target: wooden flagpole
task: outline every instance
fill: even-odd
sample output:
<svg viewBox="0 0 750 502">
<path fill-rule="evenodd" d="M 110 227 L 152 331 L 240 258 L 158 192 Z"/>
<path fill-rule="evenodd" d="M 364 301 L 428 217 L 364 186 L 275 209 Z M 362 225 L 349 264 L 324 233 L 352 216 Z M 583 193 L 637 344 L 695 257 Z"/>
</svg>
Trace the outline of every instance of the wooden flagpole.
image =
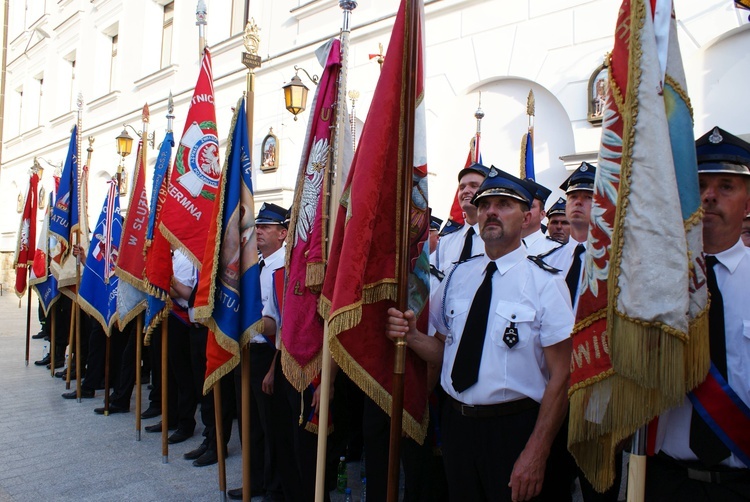
<svg viewBox="0 0 750 502">
<path fill-rule="evenodd" d="M 85 203 L 80 196 L 82 192 L 80 188 L 81 184 L 82 168 L 81 164 L 82 148 L 81 142 L 82 126 L 83 95 L 79 92 L 77 103 L 77 133 L 76 144 L 77 174 L 78 186 L 74 188 L 78 191 L 78 213 L 79 227 L 75 234 L 76 240 L 76 245 L 80 247 L 81 237 L 81 232 L 80 225 L 85 222 L 81 217 L 81 210 L 85 207 Z M 74 302 L 74 311 L 76 312 L 75 337 L 76 377 L 76 399 L 79 404 L 81 402 L 82 386 L 81 377 L 82 371 L 80 325 L 80 310 L 77 298 Z M 76 293 L 77 295 L 80 287 L 81 271 L 80 267 L 81 263 L 80 254 L 76 258 Z M 88 232 L 88 227 L 82 231 Z"/>
<path fill-rule="evenodd" d="M 30 352 L 30 328 L 31 306 L 31 288 L 28 284 L 28 278 L 27 280 L 27 304 L 26 327 L 26 335 L 25 358 L 25 365 L 28 366 L 29 364 Z M 25 267 L 24 272 L 28 277 L 31 267 Z M 50 356 L 50 363 L 51 367 L 54 367 L 54 363 L 53 356 Z M 34 236 L 30 236 L 29 241 L 30 243 Z"/>
<path fill-rule="evenodd" d="M 629 457 L 627 492 L 627 502 L 644 502 L 645 498 L 645 489 L 646 467 L 647 458 L 646 453 L 646 444 L 648 432 L 648 426 L 644 425 L 635 432 L 632 439 L 631 453 Z M 623 453 L 615 453 L 620 455 Z"/>
<path fill-rule="evenodd" d="M 55 307 L 53 303 L 48 314 L 48 322 L 50 322 L 50 330 L 48 331 L 50 334 L 50 345 L 51 363 L 50 374 L 54 379 L 55 369 L 56 345 L 55 339 L 56 335 L 56 322 Z"/>
<path fill-rule="evenodd" d="M 419 31 L 419 0 L 406 0 L 406 25 L 405 30 L 407 36 L 404 67 L 408 70 L 404 87 L 406 94 L 402 99 L 405 113 L 403 120 L 405 135 L 399 161 L 403 171 L 400 179 L 402 196 L 401 219 L 400 225 L 401 233 L 401 246 L 399 250 L 398 292 L 397 305 L 402 312 L 408 309 L 409 246 L 410 242 L 409 233 L 412 184 L 412 174 L 414 163 L 414 138 L 418 52 L 417 36 Z M 406 348 L 405 339 L 401 338 L 394 342 L 395 346 L 389 451 L 387 501 L 398 502 L 400 455 L 400 448 L 402 436 L 402 426 Z"/>
<path fill-rule="evenodd" d="M 161 380 L 162 418 L 161 422 L 162 426 L 161 436 L 162 444 L 162 463 L 168 463 L 168 430 L 169 426 L 168 399 L 168 359 L 167 355 L 168 349 L 168 316 L 166 316 L 161 323 Z"/>
<path fill-rule="evenodd" d="M 77 312 L 74 306 L 71 312 L 69 327 L 68 348 L 67 347 L 68 355 L 67 365 L 66 372 L 66 390 L 70 390 L 71 375 L 71 371 L 73 360 L 74 355 L 75 331 Z"/>
<path fill-rule="evenodd" d="M 225 457 L 222 404 L 221 385 L 221 378 L 213 385 L 215 416 L 215 435 L 217 452 L 220 498 L 223 502 L 226 497 L 226 461 Z M 250 442 L 248 438 L 242 442 Z M 225 377 L 232 378 L 231 375 Z M 243 496 L 245 491 L 243 488 Z"/>
<path fill-rule="evenodd" d="M 109 416 L 110 395 L 110 368 L 111 346 L 111 330 L 110 328 L 109 333 L 105 333 L 106 338 L 105 351 L 105 376 L 104 378 L 105 382 L 104 411 L 104 415 Z"/>
<path fill-rule="evenodd" d="M 142 382 L 141 367 L 143 340 L 142 336 L 144 319 L 144 314 L 142 313 L 138 315 L 136 322 L 136 331 L 135 336 L 136 340 L 136 372 L 135 376 L 136 380 L 135 384 L 136 390 L 136 406 L 135 410 L 136 416 L 136 441 L 140 441 L 141 439 L 142 388 Z"/>
<path fill-rule="evenodd" d="M 242 483 L 242 493 L 243 501 L 249 502 L 251 493 L 250 450 L 251 425 L 250 420 L 250 393 L 251 385 L 249 344 L 240 349 L 241 381 L 241 409 Z M 247 52 L 242 53 L 242 61 L 248 70 L 246 81 L 246 111 L 248 143 L 250 147 L 248 154 L 252 165 L 255 80 L 254 69 L 260 67 L 262 59 L 258 56 L 259 36 L 259 28 L 252 19 L 247 22 L 243 39 L 243 44 Z M 221 410 L 219 406 L 216 411 L 217 450 L 219 466 L 219 482 L 222 500 L 226 497 L 226 475 L 223 439 L 219 441 L 219 431 L 223 425 L 221 419 Z M 214 399 L 217 399 L 220 380 L 214 387 Z"/>
<path fill-rule="evenodd" d="M 328 226 L 331 230 L 335 228 L 338 205 L 330 202 L 336 200 L 341 190 L 341 163 L 344 157 L 344 143 L 342 135 L 347 132 L 342 129 L 346 116 L 346 102 L 349 43 L 351 12 L 358 6 L 356 1 L 339 0 L 339 5 L 343 12 L 343 21 L 341 35 L 341 69 L 339 75 L 339 81 L 338 94 L 336 102 L 336 119 L 333 146 L 333 158 L 329 192 L 326 196 L 328 200 Z M 317 453 L 315 495 L 315 502 L 323 502 L 325 494 L 325 474 L 326 466 L 331 376 L 331 356 L 329 340 L 329 329 L 328 324 L 324 322 L 323 345 L 321 355 L 321 373 Z M 331 239 L 328 239 L 327 250 L 330 253 Z"/>
</svg>

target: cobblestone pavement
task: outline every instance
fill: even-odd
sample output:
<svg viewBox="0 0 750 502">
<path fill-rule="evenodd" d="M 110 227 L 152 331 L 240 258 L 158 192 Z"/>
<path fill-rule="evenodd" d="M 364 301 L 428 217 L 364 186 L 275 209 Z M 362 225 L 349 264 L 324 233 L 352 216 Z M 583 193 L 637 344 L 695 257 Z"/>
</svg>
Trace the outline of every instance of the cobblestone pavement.
<svg viewBox="0 0 750 502">
<path fill-rule="evenodd" d="M 135 412 L 105 416 L 95 414 L 92 409 L 103 405 L 104 390 L 98 390 L 94 399 L 83 399 L 81 403 L 61 398 L 61 394 L 66 391 L 64 381 L 51 377 L 48 370 L 32 363 L 42 357 L 43 340 L 31 340 L 29 367 L 25 365 L 26 296 L 21 301 L 21 309 L 17 297 L 6 289 L 0 299 L 0 374 L 3 383 L 0 395 L 0 451 L 4 454 L 0 470 L 0 501 L 92 501 L 107 500 L 168 501 L 208 501 L 220 499 L 217 465 L 199 468 L 181 457 L 184 453 L 197 447 L 202 441 L 199 417 L 195 436 L 186 442 L 170 446 L 168 463 L 162 463 L 160 434 L 142 433 L 140 441 L 136 441 Z M 227 488 L 238 488 L 241 484 L 241 452 L 235 423 L 227 461 Z M 37 298 L 33 296 L 31 334 L 37 333 L 40 327 L 36 315 Z M 148 406 L 146 386 L 143 386 L 144 409 Z M 352 474 L 359 473 L 359 465 L 349 465 Z M 142 420 L 142 426 L 154 423 L 160 419 Z M 263 499 L 257 496 L 253 502 L 259 502 Z M 334 495 L 334 500 L 344 497 Z M 135 409 L 134 397 L 131 410 Z"/>
</svg>

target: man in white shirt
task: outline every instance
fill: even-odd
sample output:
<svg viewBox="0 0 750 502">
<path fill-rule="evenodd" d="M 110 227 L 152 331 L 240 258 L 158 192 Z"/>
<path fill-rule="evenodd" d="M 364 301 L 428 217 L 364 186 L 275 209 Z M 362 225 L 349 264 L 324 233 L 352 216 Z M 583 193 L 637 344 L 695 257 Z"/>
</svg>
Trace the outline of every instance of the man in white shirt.
<svg viewBox="0 0 750 502">
<path fill-rule="evenodd" d="M 258 249 L 261 255 L 259 263 L 264 328 L 263 333 L 257 333 L 250 342 L 251 394 L 251 424 L 256 424 L 251 427 L 251 496 L 256 496 L 267 492 L 268 497 L 274 500 L 283 498 L 277 455 L 274 446 L 271 396 L 274 391 L 274 367 L 277 356 L 278 333 L 281 319 L 274 281 L 274 271 L 284 267 L 285 255 L 285 241 L 287 233 L 287 209 L 271 203 L 264 203 L 255 220 Z M 238 419 L 241 411 L 241 373 L 239 365 L 235 371 Z M 229 490 L 228 495 L 230 499 L 242 499 L 242 488 Z"/>
<path fill-rule="evenodd" d="M 440 272 L 447 273 L 448 269 L 456 262 L 485 252 L 483 242 L 478 233 L 477 214 L 476 208 L 471 202 L 477 190 L 484 180 L 489 169 L 481 164 L 476 163 L 461 170 L 458 175 L 458 197 L 465 220 L 465 224 L 458 230 L 446 235 L 442 235 L 435 251 L 431 256 L 431 264 Z"/>
<path fill-rule="evenodd" d="M 521 230 L 531 217 L 532 188 L 525 182 L 493 167 L 472 201 L 478 207 L 478 222 L 486 253 L 458 263 L 431 296 L 430 321 L 438 329 L 434 337 L 417 331 L 413 313 L 390 309 L 386 335 L 393 339 L 405 337 L 408 347 L 428 362 L 442 364 L 441 383 L 449 397 L 442 412 L 443 456 L 451 500 L 531 500 L 570 500 L 570 483 L 557 478 L 554 465 L 559 459 L 563 445 L 552 446 L 567 409 L 567 387 L 571 350 L 570 334 L 573 318 L 564 282 L 540 262 L 531 262 L 521 241 Z"/>
<path fill-rule="evenodd" d="M 544 208 L 551 191 L 546 187 L 529 178 L 524 180 L 534 188 L 534 197 L 530 211 L 531 215 L 531 219 L 529 225 L 522 230 L 522 241 L 529 255 L 535 256 L 560 246 L 561 244 L 544 235 L 542 228 L 542 222 L 546 215 Z"/>
<path fill-rule="evenodd" d="M 704 211 L 703 238 L 706 268 L 706 280 L 710 295 L 709 320 L 710 351 L 712 367 L 704 382 L 688 394 L 682 406 L 669 411 L 658 418 L 657 446 L 661 447 L 659 454 L 648 459 L 646 495 L 649 501 L 685 500 L 730 502 L 750 499 L 750 317 L 747 286 L 750 281 L 750 251 L 740 239 L 743 218 L 750 212 L 750 144 L 717 127 L 696 141 L 701 202 Z"/>
</svg>

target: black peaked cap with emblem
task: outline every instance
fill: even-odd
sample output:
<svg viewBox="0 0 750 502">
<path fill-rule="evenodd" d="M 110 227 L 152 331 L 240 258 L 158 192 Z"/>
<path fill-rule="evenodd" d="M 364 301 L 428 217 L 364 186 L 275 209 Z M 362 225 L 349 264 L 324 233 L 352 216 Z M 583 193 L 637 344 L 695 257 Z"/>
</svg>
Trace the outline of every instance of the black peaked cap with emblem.
<svg viewBox="0 0 750 502">
<path fill-rule="evenodd" d="M 479 163 L 475 163 L 471 165 L 462 169 L 458 174 L 458 182 L 460 183 L 462 177 L 468 173 L 473 172 L 477 173 L 485 177 L 489 174 L 489 168 Z"/>
<path fill-rule="evenodd" d="M 566 194 L 575 191 L 581 190 L 594 192 L 594 183 L 596 171 L 596 166 L 584 161 L 579 166 L 560 186 L 560 187 Z"/>
<path fill-rule="evenodd" d="M 696 141 L 696 151 L 698 166 L 698 172 L 708 174 L 714 173 L 750 175 L 750 143 L 718 127 L 715 127 Z"/>
<path fill-rule="evenodd" d="M 286 228 L 288 225 L 288 210 L 282 207 L 272 203 L 264 203 L 261 207 L 255 221 L 256 225 L 261 224 L 281 225 Z"/>
<path fill-rule="evenodd" d="M 566 199 L 560 197 L 546 212 L 548 218 L 552 216 L 559 215 L 566 216 Z"/>
<path fill-rule="evenodd" d="M 471 202 L 478 207 L 478 201 L 485 197 L 494 196 L 500 196 L 512 198 L 520 201 L 524 203 L 530 208 L 534 196 L 535 188 L 525 181 L 497 168 L 492 166 L 484 182 L 480 186 Z"/>
<path fill-rule="evenodd" d="M 542 202 L 542 207 L 544 207 L 549 196 L 551 195 L 552 191 L 546 187 L 540 184 L 534 180 L 530 178 L 525 178 L 524 181 L 535 189 L 534 194 L 534 198 Z"/>
</svg>

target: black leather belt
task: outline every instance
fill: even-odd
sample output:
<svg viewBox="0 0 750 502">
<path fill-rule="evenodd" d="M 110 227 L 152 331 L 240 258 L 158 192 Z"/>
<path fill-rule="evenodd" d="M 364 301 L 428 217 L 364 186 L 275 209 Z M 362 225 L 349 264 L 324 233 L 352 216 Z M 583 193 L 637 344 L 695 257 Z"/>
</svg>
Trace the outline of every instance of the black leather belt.
<svg viewBox="0 0 750 502">
<path fill-rule="evenodd" d="M 750 469 L 733 468 L 720 466 L 713 469 L 707 469 L 697 462 L 682 462 L 660 451 L 656 458 L 658 458 L 685 472 L 688 479 L 695 480 L 707 483 L 720 484 L 741 481 L 745 481 L 750 482 Z"/>
<path fill-rule="evenodd" d="M 452 407 L 459 412 L 462 416 L 474 418 L 488 418 L 511 415 L 517 414 L 534 408 L 540 406 L 537 402 L 530 398 L 524 398 L 519 400 L 489 405 L 470 405 L 462 403 L 453 398 L 448 395 Z"/>
</svg>

